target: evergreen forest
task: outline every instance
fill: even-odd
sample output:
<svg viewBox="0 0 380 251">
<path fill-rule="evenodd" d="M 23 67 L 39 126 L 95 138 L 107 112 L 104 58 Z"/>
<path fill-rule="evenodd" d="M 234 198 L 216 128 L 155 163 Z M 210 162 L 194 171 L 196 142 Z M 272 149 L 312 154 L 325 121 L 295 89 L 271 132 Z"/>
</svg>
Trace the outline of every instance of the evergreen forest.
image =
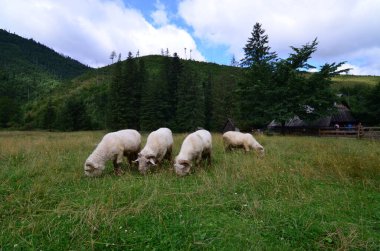
<svg viewBox="0 0 380 251">
<path fill-rule="evenodd" d="M 227 119 L 231 119 L 243 130 L 265 127 L 274 118 L 282 123 L 296 114 L 306 120 L 312 120 L 334 112 L 332 103 L 337 102 L 346 104 L 360 121 L 368 125 L 380 125 L 379 99 L 380 95 L 380 77 L 372 76 L 353 76 L 344 74 L 349 69 L 339 70 L 343 62 L 326 64 L 319 67 L 312 73 L 307 71 L 314 67 L 307 63 L 317 49 L 318 42 L 316 39 L 298 48 L 291 47 L 292 51 L 286 59 L 280 59 L 268 46 L 269 39 L 261 25 L 256 23 L 244 48 L 245 56 L 238 65 L 234 62 L 230 66 L 180 59 L 175 52 L 148 56 L 118 55 L 118 59 L 110 65 L 96 69 L 86 66 L 71 58 L 60 54 L 32 39 L 27 39 L 0 29 L 0 128 L 28 130 L 37 129 L 66 131 L 89 130 L 116 130 L 124 128 L 133 128 L 143 131 L 149 131 L 165 126 L 176 132 L 187 132 L 202 127 L 212 131 L 221 131 Z"/>
</svg>

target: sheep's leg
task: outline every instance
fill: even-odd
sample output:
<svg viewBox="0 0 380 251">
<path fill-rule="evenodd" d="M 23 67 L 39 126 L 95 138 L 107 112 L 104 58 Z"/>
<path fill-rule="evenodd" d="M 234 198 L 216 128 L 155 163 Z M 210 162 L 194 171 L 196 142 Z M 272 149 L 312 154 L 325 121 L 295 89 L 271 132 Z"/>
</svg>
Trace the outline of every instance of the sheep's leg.
<svg viewBox="0 0 380 251">
<path fill-rule="evenodd" d="M 195 162 L 197 167 L 201 166 L 200 165 L 200 162 L 202 158 L 202 154 L 200 154 L 196 157 Z"/>
<path fill-rule="evenodd" d="M 132 163 L 132 161 L 136 160 L 138 156 L 138 152 L 127 152 L 129 153 L 125 154 L 127 157 L 129 165 L 132 166 L 133 161 Z"/>
<path fill-rule="evenodd" d="M 205 159 L 207 160 L 207 164 L 210 165 L 211 165 L 211 153 L 209 150 L 205 155 Z"/>
<path fill-rule="evenodd" d="M 114 167 L 114 171 L 115 175 L 119 176 L 123 174 L 123 172 L 121 168 L 121 164 L 123 159 L 123 154 L 119 154 L 114 158 L 113 163 Z"/>
<path fill-rule="evenodd" d="M 245 144 L 244 145 L 245 152 L 249 152 L 250 148 L 249 145 Z"/>
<path fill-rule="evenodd" d="M 225 150 L 226 152 L 230 152 L 232 149 L 231 145 L 227 144 L 225 146 Z"/>
<path fill-rule="evenodd" d="M 170 162 L 172 158 L 172 146 L 170 146 L 167 150 L 166 154 L 165 155 L 165 159 L 169 160 Z"/>
</svg>

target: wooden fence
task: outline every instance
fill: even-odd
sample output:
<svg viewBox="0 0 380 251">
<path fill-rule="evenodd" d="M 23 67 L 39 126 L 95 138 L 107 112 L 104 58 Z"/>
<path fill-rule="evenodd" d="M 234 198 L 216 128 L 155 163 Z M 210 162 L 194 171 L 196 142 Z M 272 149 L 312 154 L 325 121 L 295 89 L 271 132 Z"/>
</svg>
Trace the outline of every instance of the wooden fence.
<svg viewBox="0 0 380 251">
<path fill-rule="evenodd" d="M 371 127 L 358 126 L 354 127 L 340 127 L 338 130 L 333 127 L 325 127 L 321 128 L 313 127 L 283 127 L 285 128 L 277 127 L 272 127 L 265 133 L 268 135 L 278 134 L 293 135 L 305 135 L 325 137 L 348 137 L 361 139 L 364 138 L 372 139 L 376 139 L 380 140 L 380 127 Z"/>
<path fill-rule="evenodd" d="M 364 138 L 376 139 L 380 139 L 380 127 L 367 127 L 359 126 L 354 128 L 350 127 L 342 127 L 338 129 L 332 128 L 320 128 L 319 131 L 319 136 L 324 137 L 324 136 L 331 137 L 354 137 L 359 139 Z"/>
</svg>

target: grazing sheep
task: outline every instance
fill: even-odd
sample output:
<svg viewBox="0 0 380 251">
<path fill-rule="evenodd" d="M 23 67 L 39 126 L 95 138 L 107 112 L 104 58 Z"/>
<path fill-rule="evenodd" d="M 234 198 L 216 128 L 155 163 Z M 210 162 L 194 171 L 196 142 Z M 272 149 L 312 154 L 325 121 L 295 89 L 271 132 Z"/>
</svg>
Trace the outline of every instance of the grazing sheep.
<svg viewBox="0 0 380 251">
<path fill-rule="evenodd" d="M 96 148 L 88 158 L 85 162 L 84 167 L 85 175 L 92 177 L 100 175 L 105 168 L 106 161 L 111 160 L 113 161 L 114 169 L 116 175 L 121 175 L 122 171 L 120 165 L 123 160 L 123 156 L 127 156 L 130 165 L 132 160 L 136 158 L 141 146 L 141 135 L 135 130 L 130 129 L 126 129 L 106 134 Z"/>
<path fill-rule="evenodd" d="M 202 159 L 208 159 L 208 164 L 211 164 L 212 139 L 211 133 L 206 130 L 199 130 L 190 134 L 185 138 L 183 142 L 179 153 L 176 157 L 174 167 L 176 172 L 179 176 L 183 176 L 189 173 L 192 165 L 192 161 L 195 160 L 197 166 Z"/>
<path fill-rule="evenodd" d="M 226 152 L 227 151 L 231 150 L 231 148 L 244 148 L 247 153 L 250 149 L 255 149 L 262 157 L 264 154 L 264 150 L 263 146 L 260 145 L 252 135 L 248 133 L 244 133 L 233 131 L 229 131 L 223 134 L 223 140 L 225 148 Z"/>
<path fill-rule="evenodd" d="M 139 170 L 141 174 L 145 174 L 150 167 L 156 165 L 161 162 L 165 158 L 171 161 L 172 148 L 173 142 L 173 138 L 171 130 L 167 128 L 161 128 L 157 130 L 150 133 L 147 139 L 146 145 L 145 146 L 138 155 L 138 158 L 134 161 L 139 163 Z"/>
</svg>

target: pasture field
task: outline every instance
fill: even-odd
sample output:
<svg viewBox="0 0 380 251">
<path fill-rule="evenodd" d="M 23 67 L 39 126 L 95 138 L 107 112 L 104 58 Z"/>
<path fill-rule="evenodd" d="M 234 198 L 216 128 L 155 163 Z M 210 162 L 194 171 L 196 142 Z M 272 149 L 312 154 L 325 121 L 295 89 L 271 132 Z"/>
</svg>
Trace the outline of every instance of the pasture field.
<svg viewBox="0 0 380 251">
<path fill-rule="evenodd" d="M 332 85 L 335 87 L 348 87 L 358 85 L 363 85 L 374 86 L 380 82 L 380 76 L 365 76 L 347 75 L 337 75 L 332 78 L 334 84 Z"/>
<path fill-rule="evenodd" d="M 0 250 L 319 250 L 380 250 L 380 142 L 354 139 L 280 136 L 261 136 L 256 138 L 266 149 L 266 157 L 260 158 L 252 153 L 246 154 L 240 151 L 224 153 L 221 134 L 213 134 L 213 161 L 210 167 L 202 165 L 189 176 L 177 178 L 168 161 L 163 166 L 145 176 L 141 176 L 136 169 L 125 165 L 126 173 L 120 177 L 114 176 L 110 162 L 103 176 L 96 178 L 83 177 L 83 163 L 105 132 L 75 132 L 69 133 L 47 132 L 0 132 Z M 184 134 L 175 134 L 174 154 L 178 153 Z"/>
</svg>

